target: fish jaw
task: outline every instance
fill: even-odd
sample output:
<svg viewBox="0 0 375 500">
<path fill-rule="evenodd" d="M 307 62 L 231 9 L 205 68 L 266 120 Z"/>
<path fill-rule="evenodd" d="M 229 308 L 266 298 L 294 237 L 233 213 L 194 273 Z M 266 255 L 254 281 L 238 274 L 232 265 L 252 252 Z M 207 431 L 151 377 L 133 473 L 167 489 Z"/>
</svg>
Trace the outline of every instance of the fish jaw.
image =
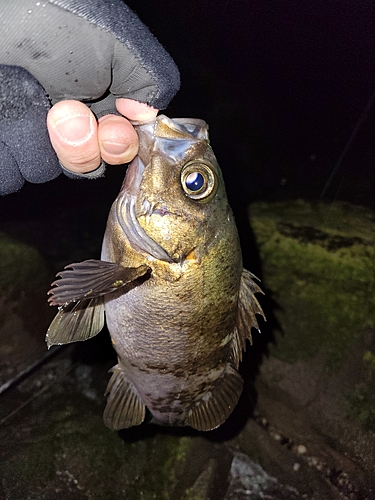
<svg viewBox="0 0 375 500">
<path fill-rule="evenodd" d="M 199 217 L 180 208 L 171 207 L 170 203 L 164 201 L 162 196 L 154 196 L 152 192 L 147 198 L 141 188 L 144 171 L 146 167 L 138 156 L 129 166 L 122 188 L 112 208 L 110 218 L 115 225 L 111 224 L 106 228 L 116 226 L 121 228 L 125 239 L 135 252 L 143 254 L 147 259 L 154 259 L 171 264 L 182 264 L 188 255 L 199 258 L 201 251 L 195 251 L 197 247 L 197 233 L 201 236 L 207 232 L 207 226 L 203 222 L 204 217 Z"/>
<path fill-rule="evenodd" d="M 119 195 L 115 201 L 113 213 L 116 222 L 122 229 L 126 238 L 133 249 L 137 252 L 144 253 L 156 259 L 168 262 L 173 262 L 173 260 L 164 249 L 156 241 L 149 237 L 145 230 L 141 226 L 136 215 L 136 211 L 137 197 L 143 174 L 145 167 L 141 159 L 136 157 L 128 168 L 122 188 Z"/>
</svg>

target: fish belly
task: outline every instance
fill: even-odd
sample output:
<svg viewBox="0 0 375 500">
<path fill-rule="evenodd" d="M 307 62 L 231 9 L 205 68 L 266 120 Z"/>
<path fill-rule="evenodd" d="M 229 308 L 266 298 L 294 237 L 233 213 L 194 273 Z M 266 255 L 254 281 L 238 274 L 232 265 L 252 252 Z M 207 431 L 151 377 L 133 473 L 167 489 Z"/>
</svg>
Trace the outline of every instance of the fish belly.
<svg viewBox="0 0 375 500">
<path fill-rule="evenodd" d="M 192 311 L 187 314 L 170 307 L 174 293 L 165 294 L 163 301 L 151 295 L 146 302 L 140 295 L 138 288 L 106 301 L 105 307 L 107 324 L 123 375 L 133 386 L 144 404 L 150 410 L 156 422 L 167 425 L 184 425 L 189 410 L 209 391 L 224 372 L 225 364 L 222 360 L 218 363 L 215 356 L 208 356 L 213 362 L 207 362 L 204 338 L 194 339 L 191 333 L 194 315 Z M 184 321 L 188 317 L 189 321 Z"/>
</svg>

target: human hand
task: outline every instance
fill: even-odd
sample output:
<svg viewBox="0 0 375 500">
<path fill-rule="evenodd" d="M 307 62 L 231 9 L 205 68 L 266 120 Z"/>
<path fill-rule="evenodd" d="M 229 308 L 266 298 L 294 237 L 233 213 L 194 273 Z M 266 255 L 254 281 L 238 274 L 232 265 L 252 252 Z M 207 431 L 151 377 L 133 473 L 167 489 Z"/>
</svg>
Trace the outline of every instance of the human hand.
<svg viewBox="0 0 375 500">
<path fill-rule="evenodd" d="M 48 127 L 52 144 L 62 164 L 73 172 L 89 177 L 101 175 L 100 161 L 117 164 L 129 161 L 136 155 L 138 139 L 128 119 L 142 121 L 155 117 L 158 109 L 164 109 L 179 88 L 179 73 L 171 58 L 135 15 L 119 0 L 108 2 L 101 0 L 92 3 L 76 0 L 53 0 L 42 2 L 31 0 L 18 0 L 0 8 L 0 23 L 2 35 L 0 56 L 0 193 L 5 194 L 20 189 L 25 179 L 31 182 L 43 182 L 57 176 L 61 171 L 48 137 L 45 121 L 51 102 L 56 105 L 48 112 Z"/>
<path fill-rule="evenodd" d="M 108 114 L 97 120 L 89 108 L 80 101 L 69 100 L 61 101 L 54 105 L 48 113 L 47 120 L 47 125 L 52 145 L 61 163 L 70 171 L 83 174 L 94 170 L 98 168 L 102 160 L 112 165 L 116 165 L 130 162 L 136 155 L 138 151 L 138 137 L 133 126 L 125 117 L 138 122 L 143 122 L 156 117 L 158 110 L 143 103 L 129 99 L 121 98 L 116 100 L 116 108 L 123 116 Z"/>
</svg>

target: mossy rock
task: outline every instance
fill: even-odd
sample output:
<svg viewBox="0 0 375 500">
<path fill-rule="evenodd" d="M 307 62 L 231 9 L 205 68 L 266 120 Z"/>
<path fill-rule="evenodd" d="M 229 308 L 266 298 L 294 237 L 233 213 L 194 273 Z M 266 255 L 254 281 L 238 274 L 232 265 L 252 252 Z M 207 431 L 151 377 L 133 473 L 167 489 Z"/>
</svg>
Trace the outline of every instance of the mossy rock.
<svg viewBox="0 0 375 500">
<path fill-rule="evenodd" d="M 40 396 L 32 398 L 31 404 L 0 428 L 1 449 L 0 458 L 5 465 L 0 486 L 0 498 L 14 499 L 27 498 L 33 499 L 102 500 L 160 500 L 179 499 L 194 483 L 202 466 L 215 451 L 215 445 L 206 444 L 203 438 L 186 435 L 147 424 L 117 433 L 105 428 L 102 418 L 103 402 L 100 397 L 94 400 L 86 398 L 79 387 L 81 372 L 72 369 L 74 365 L 69 358 L 63 359 L 61 354 L 60 361 L 53 362 L 26 380 L 22 388 L 24 397 L 34 393 L 34 385 L 46 387 L 55 376 L 58 381 Z M 101 368 L 96 367 L 96 375 L 107 373 Z M 92 387 L 98 388 L 97 378 Z"/>
<path fill-rule="evenodd" d="M 276 344 L 271 354 L 289 363 L 310 358 L 323 351 L 330 368 L 337 369 L 347 354 L 347 348 L 353 337 L 375 326 L 375 214 L 363 208 L 340 203 L 310 203 L 299 200 L 294 202 L 256 203 L 250 207 L 250 218 L 262 260 L 264 285 L 271 293 L 279 308 L 275 313 L 283 332 L 276 332 Z"/>
<path fill-rule="evenodd" d="M 365 375 L 362 380 L 356 385 L 354 390 L 347 399 L 347 405 L 350 414 L 356 417 L 358 421 L 362 424 L 364 428 L 371 431 L 375 431 L 375 354 L 367 349 L 363 356 L 363 362 Z"/>
<path fill-rule="evenodd" d="M 53 317 L 54 311 L 47 304 L 47 291 L 53 275 L 48 265 L 40 253 L 32 247 L 0 233 L 0 328 L 1 334 L 0 357 L 0 386 L 10 380 L 46 353 L 46 347 L 44 339 L 47 328 Z"/>
<path fill-rule="evenodd" d="M 50 276 L 48 267 L 45 261 L 38 251 L 32 247 L 7 236 L 7 235 L 0 233 L 0 289 L 2 297 L 13 298 L 19 296 L 21 292 L 26 292 L 46 284 Z"/>
</svg>

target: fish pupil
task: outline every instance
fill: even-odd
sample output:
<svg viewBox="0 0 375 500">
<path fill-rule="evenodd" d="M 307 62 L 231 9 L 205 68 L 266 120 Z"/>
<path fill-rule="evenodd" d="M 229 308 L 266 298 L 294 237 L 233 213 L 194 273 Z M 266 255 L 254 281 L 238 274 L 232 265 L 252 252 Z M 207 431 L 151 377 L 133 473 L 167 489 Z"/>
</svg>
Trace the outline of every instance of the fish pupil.
<svg viewBox="0 0 375 500">
<path fill-rule="evenodd" d="M 198 191 L 203 187 L 205 182 L 202 174 L 198 172 L 192 172 L 186 177 L 185 182 L 186 186 L 189 190 L 194 192 Z"/>
</svg>

